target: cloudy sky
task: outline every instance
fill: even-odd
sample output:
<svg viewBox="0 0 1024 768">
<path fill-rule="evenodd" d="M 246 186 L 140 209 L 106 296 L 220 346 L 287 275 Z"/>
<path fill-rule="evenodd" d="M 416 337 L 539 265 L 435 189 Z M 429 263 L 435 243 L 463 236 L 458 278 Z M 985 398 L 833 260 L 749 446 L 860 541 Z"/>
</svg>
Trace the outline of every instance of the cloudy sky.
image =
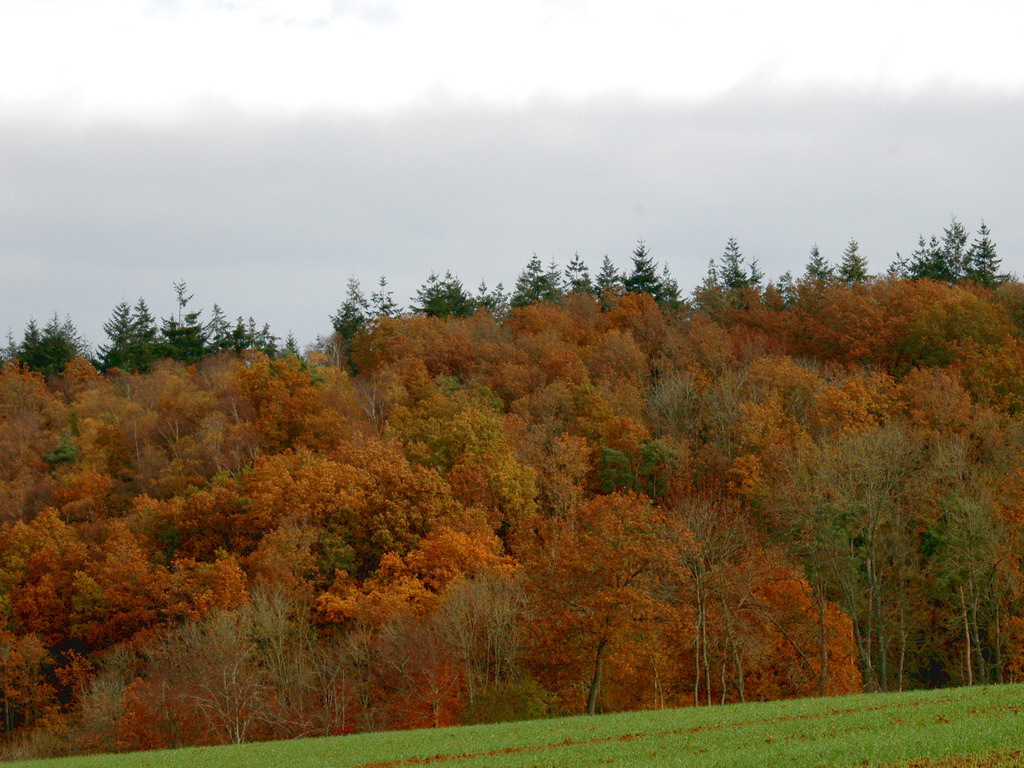
<svg viewBox="0 0 1024 768">
<path fill-rule="evenodd" d="M 305 343 L 326 332 L 351 275 L 369 291 L 383 274 L 404 304 L 431 271 L 452 270 L 474 289 L 481 280 L 510 286 L 531 254 L 564 264 L 576 251 L 596 270 L 605 253 L 623 267 L 640 237 L 689 291 L 732 235 L 770 276 L 801 271 L 814 242 L 833 260 L 854 236 L 877 272 L 956 216 L 973 232 L 983 218 L 993 231 L 1005 268 L 1024 274 L 1024 150 L 1024 10 L 1016 0 L 867 0 L 842 4 L 808 0 L 722 0 L 712 3 L 601 0 L 1 0 L 0 28 L 0 330 L 19 338 L 28 319 L 68 314 L 95 345 L 104 341 L 101 326 L 117 302 L 144 297 L 159 316 L 173 311 L 173 281 L 185 279 L 206 317 L 215 301 L 232 317 L 243 313 Z"/>
</svg>

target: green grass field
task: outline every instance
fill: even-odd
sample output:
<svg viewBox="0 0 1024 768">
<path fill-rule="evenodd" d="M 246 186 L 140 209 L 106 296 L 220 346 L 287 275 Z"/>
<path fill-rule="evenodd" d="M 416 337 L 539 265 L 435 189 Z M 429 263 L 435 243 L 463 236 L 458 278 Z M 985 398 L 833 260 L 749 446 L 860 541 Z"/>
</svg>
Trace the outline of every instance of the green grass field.
<svg viewBox="0 0 1024 768">
<path fill-rule="evenodd" d="M 392 768 L 427 765 L 437 768 L 512 768 L 594 766 L 727 766 L 758 768 L 765 766 L 850 766 L 873 765 L 930 766 L 1024 766 L 1024 684 L 893 694 L 881 694 L 567 718 L 483 726 L 371 734 L 218 747 L 9 763 L 20 768 L 168 768 L 182 766 L 225 768 L 268 766 L 283 768 Z"/>
</svg>

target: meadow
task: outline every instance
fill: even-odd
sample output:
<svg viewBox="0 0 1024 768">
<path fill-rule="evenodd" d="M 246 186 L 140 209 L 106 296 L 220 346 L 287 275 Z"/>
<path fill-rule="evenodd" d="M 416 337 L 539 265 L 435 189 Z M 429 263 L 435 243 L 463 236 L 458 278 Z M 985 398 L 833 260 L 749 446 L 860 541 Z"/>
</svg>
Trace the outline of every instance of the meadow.
<svg viewBox="0 0 1024 768">
<path fill-rule="evenodd" d="M 350 736 L 18 762 L 9 763 L 14 768 L 162 768 L 185 765 L 220 768 L 275 766 L 282 768 L 393 768 L 428 765 L 438 768 L 505 768 L 595 766 L 728 766 L 734 768 L 770 766 L 1024 766 L 1024 684 L 899 693 L 863 695 L 563 718 L 428 730 L 370 733 Z"/>
</svg>

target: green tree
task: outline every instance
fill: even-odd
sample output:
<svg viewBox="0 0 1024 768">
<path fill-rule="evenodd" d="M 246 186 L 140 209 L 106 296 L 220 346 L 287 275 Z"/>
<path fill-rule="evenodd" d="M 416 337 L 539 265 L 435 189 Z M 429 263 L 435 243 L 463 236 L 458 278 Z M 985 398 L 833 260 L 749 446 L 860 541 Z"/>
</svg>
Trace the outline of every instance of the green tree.
<svg viewBox="0 0 1024 768">
<path fill-rule="evenodd" d="M 967 279 L 985 287 L 992 288 L 1008 279 L 1006 275 L 1000 274 L 999 269 L 1002 260 L 997 256 L 996 247 L 991 238 L 991 233 L 983 220 L 978 231 L 978 235 L 971 245 L 966 257 L 965 275 Z"/>
<path fill-rule="evenodd" d="M 730 237 L 720 260 L 720 265 L 717 271 L 717 278 L 725 290 L 735 294 L 747 289 L 759 287 L 764 276 L 758 268 L 756 259 L 752 260 L 748 269 L 735 237 Z"/>
<path fill-rule="evenodd" d="M 140 372 L 148 372 L 160 354 L 159 333 L 156 324 L 156 320 L 150 312 L 145 300 L 140 297 L 133 309 L 132 319 L 131 338 L 128 353 L 129 370 Z"/>
<path fill-rule="evenodd" d="M 331 318 L 332 326 L 335 334 L 348 344 L 365 325 L 370 317 L 370 305 L 363 293 L 359 281 L 354 277 L 350 277 L 347 283 L 346 298 L 335 314 Z"/>
<path fill-rule="evenodd" d="M 35 321 L 31 318 L 26 329 L 24 338 L 18 350 L 18 359 L 31 369 L 48 376 L 61 373 L 69 362 L 77 358 L 88 358 L 90 354 L 87 343 L 78 333 L 70 318 L 61 319 L 55 313 L 41 331 Z"/>
<path fill-rule="evenodd" d="M 509 308 L 509 297 L 505 292 L 502 283 L 498 283 L 493 290 L 489 290 L 485 281 L 481 281 L 475 301 L 477 306 L 488 311 L 494 316 L 498 318 L 502 318 L 506 316 Z"/>
<path fill-rule="evenodd" d="M 161 349 L 164 356 L 190 364 L 199 361 L 207 351 L 207 340 L 205 328 L 199 319 L 202 310 L 187 311 L 188 305 L 194 295 L 187 295 L 187 286 L 185 281 L 173 283 L 178 307 L 177 315 L 163 319 L 160 331 L 161 339 Z"/>
<path fill-rule="evenodd" d="M 591 279 L 589 271 L 586 265 L 582 260 L 577 251 L 566 267 L 564 274 L 565 280 L 565 292 L 568 294 L 579 292 L 593 295 L 595 291 L 594 285 Z"/>
<path fill-rule="evenodd" d="M 98 349 L 101 368 L 107 370 L 114 368 L 131 371 L 131 348 L 133 336 L 132 307 L 124 300 L 115 306 L 111 318 L 103 325 L 103 329 L 109 341 L 108 345 L 101 345 Z"/>
<path fill-rule="evenodd" d="M 817 245 L 818 244 L 814 244 L 810 252 L 810 258 L 805 268 L 803 280 L 807 282 L 829 283 L 835 276 L 835 270 L 822 255 Z"/>
<path fill-rule="evenodd" d="M 207 340 L 208 351 L 214 353 L 230 349 L 232 345 L 232 327 L 220 306 L 215 303 L 211 313 L 211 318 L 204 329 Z"/>
<path fill-rule="evenodd" d="M 412 311 L 419 314 L 436 317 L 445 317 L 449 316 L 464 317 L 472 315 L 477 304 L 465 290 L 461 281 L 447 271 L 443 279 L 438 277 L 436 273 L 431 272 L 425 284 L 418 289 Z"/>
<path fill-rule="evenodd" d="M 601 268 L 595 280 L 595 288 L 601 302 L 602 309 L 607 311 L 610 307 L 612 298 L 620 294 L 623 290 L 623 282 L 622 277 L 607 254 L 603 258 Z"/>
<path fill-rule="evenodd" d="M 381 276 L 378 283 L 378 290 L 372 293 L 370 299 L 370 312 L 373 318 L 388 317 L 397 317 L 401 312 L 401 307 L 393 300 L 393 292 L 388 289 L 388 284 L 385 277 Z"/>
<path fill-rule="evenodd" d="M 647 293 L 656 299 L 660 298 L 660 282 L 657 272 L 657 266 L 643 240 L 639 240 L 632 254 L 632 269 L 624 281 L 624 287 L 627 293 Z"/>
<path fill-rule="evenodd" d="M 843 253 L 838 269 L 838 279 L 847 284 L 857 284 L 865 282 L 869 278 L 867 260 L 859 253 L 859 243 L 852 237 Z"/>
<path fill-rule="evenodd" d="M 553 262 L 546 271 L 535 253 L 517 279 L 510 303 L 512 308 L 521 308 L 538 302 L 557 302 L 562 298 L 561 275 L 557 266 Z"/>
</svg>

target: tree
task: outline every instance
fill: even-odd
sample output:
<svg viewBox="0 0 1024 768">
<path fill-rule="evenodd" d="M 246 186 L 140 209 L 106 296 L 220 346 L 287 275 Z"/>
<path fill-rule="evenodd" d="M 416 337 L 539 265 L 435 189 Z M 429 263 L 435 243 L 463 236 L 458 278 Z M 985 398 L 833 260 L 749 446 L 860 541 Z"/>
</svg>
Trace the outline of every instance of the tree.
<svg viewBox="0 0 1024 768">
<path fill-rule="evenodd" d="M 1007 280 L 1007 276 L 999 273 L 1001 259 L 997 256 L 995 244 L 991 241 L 991 234 L 986 224 L 982 222 L 977 236 L 966 255 L 964 273 L 965 278 L 985 287 L 992 288 Z"/>
<path fill-rule="evenodd" d="M 835 270 L 821 254 L 817 244 L 814 244 L 810 252 L 810 258 L 805 268 L 803 279 L 805 281 L 817 282 L 825 284 L 834 278 L 835 274 Z"/>
<path fill-rule="evenodd" d="M 219 304 L 214 303 L 210 320 L 203 329 L 206 337 L 208 350 L 215 353 L 232 349 L 232 328 Z"/>
<path fill-rule="evenodd" d="M 949 226 L 943 230 L 943 236 L 941 240 L 933 234 L 927 243 L 922 234 L 919 238 L 917 250 L 913 254 L 907 268 L 910 279 L 930 279 L 953 284 L 965 278 L 970 265 L 970 254 L 965 250 L 968 237 L 966 230 L 954 216 Z"/>
<path fill-rule="evenodd" d="M 643 240 L 639 240 L 632 254 L 632 267 L 631 271 L 624 281 L 625 292 L 636 293 L 647 293 L 656 299 L 661 299 L 661 287 L 657 272 L 657 266 L 650 254 Z"/>
<path fill-rule="evenodd" d="M 744 258 L 739 248 L 738 243 L 735 237 L 729 237 L 725 249 L 720 259 L 720 265 L 715 273 L 717 279 L 726 291 L 737 292 L 752 286 L 752 280 L 750 272 L 746 267 Z"/>
<path fill-rule="evenodd" d="M 109 345 L 101 345 L 98 350 L 100 357 L 101 367 L 105 370 L 116 368 L 130 371 L 131 356 L 130 349 L 133 338 L 133 327 L 131 306 L 125 301 L 121 301 L 114 309 L 111 318 L 103 325 L 103 329 L 109 341 Z"/>
<path fill-rule="evenodd" d="M 449 272 L 445 273 L 444 278 L 439 278 L 436 273 L 431 272 L 425 284 L 417 291 L 415 303 L 411 308 L 413 312 L 433 317 L 466 317 L 472 315 L 475 308 L 475 303 L 472 298 L 465 290 L 461 281 Z"/>
<path fill-rule="evenodd" d="M 612 298 L 620 294 L 623 289 L 622 277 L 607 254 L 603 258 L 601 268 L 594 282 L 594 286 L 601 303 L 602 309 L 606 311 L 610 308 Z"/>
<path fill-rule="evenodd" d="M 137 372 L 148 372 L 159 355 L 160 349 L 158 333 L 155 319 L 150 312 L 145 300 L 140 297 L 133 308 L 133 312 L 131 320 L 131 340 L 128 347 L 129 370 Z"/>
<path fill-rule="evenodd" d="M 350 277 L 347 283 L 346 296 L 345 300 L 331 319 L 332 326 L 336 335 L 349 344 L 355 336 L 364 326 L 370 315 L 370 306 L 363 293 L 359 281 L 354 277 Z"/>
<path fill-rule="evenodd" d="M 566 267 L 564 274 L 565 280 L 565 293 L 570 294 L 578 292 L 592 295 L 596 290 L 591 280 L 588 268 L 581 258 L 577 251 Z"/>
<path fill-rule="evenodd" d="M 507 314 L 509 307 L 509 297 L 504 291 L 502 283 L 498 283 L 493 290 L 488 290 L 486 282 L 481 281 L 475 302 L 477 306 L 488 311 L 496 318 L 503 318 Z"/>
<path fill-rule="evenodd" d="M 510 306 L 515 309 L 541 302 L 557 302 L 562 298 L 561 275 L 557 265 L 553 262 L 546 271 L 536 254 L 533 254 L 527 265 L 517 279 L 515 288 L 510 301 Z"/>
<path fill-rule="evenodd" d="M 867 261 L 859 252 L 859 245 L 856 239 L 851 238 L 844 251 L 837 272 L 837 276 L 839 280 L 849 285 L 863 283 L 869 278 Z"/>
<path fill-rule="evenodd" d="M 385 277 L 381 276 L 378 283 L 378 290 L 372 293 L 370 299 L 370 315 L 375 318 L 386 317 L 397 317 L 401 312 L 401 308 L 393 299 L 393 292 L 388 289 L 388 284 Z"/>
<path fill-rule="evenodd" d="M 85 340 L 79 335 L 69 316 L 62 321 L 55 313 L 40 332 L 36 322 L 30 319 L 26 329 L 24 338 L 18 350 L 18 359 L 24 364 L 46 376 L 59 374 L 74 358 L 86 358 L 90 355 Z"/>
<path fill-rule="evenodd" d="M 199 319 L 202 310 L 185 311 L 194 295 L 187 295 L 187 286 L 185 281 L 174 283 L 174 287 L 178 309 L 177 314 L 163 319 L 160 331 L 162 352 L 164 356 L 187 363 L 194 363 L 201 359 L 206 351 L 207 343 L 206 331 Z"/>
<path fill-rule="evenodd" d="M 585 691 L 585 712 L 593 715 L 599 708 L 607 663 L 614 658 L 627 633 L 639 632 L 644 626 L 656 626 L 669 607 L 661 601 L 668 563 L 667 530 L 663 519 L 645 498 L 628 493 L 597 497 L 570 512 L 566 518 L 547 520 L 540 538 L 531 544 L 525 559 L 528 578 L 527 593 L 533 612 L 529 627 L 534 651 L 529 660 L 542 683 L 564 699 L 574 699 L 578 692 Z"/>
</svg>

